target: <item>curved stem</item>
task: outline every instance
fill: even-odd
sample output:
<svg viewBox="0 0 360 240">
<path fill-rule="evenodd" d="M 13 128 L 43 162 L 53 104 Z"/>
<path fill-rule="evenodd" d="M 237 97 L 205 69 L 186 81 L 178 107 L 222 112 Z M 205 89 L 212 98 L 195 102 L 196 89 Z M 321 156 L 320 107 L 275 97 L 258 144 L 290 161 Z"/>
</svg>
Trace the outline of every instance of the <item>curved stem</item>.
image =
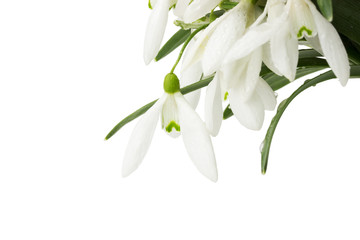
<svg viewBox="0 0 360 240">
<path fill-rule="evenodd" d="M 184 52 L 184 51 L 189 43 L 196 34 L 207 27 L 209 25 L 207 24 L 202 26 L 197 29 L 192 33 L 191 34 L 184 43 L 183 47 L 181 49 L 178 57 L 173 67 L 170 72 L 171 73 L 173 73 L 179 62 Z"/>
</svg>

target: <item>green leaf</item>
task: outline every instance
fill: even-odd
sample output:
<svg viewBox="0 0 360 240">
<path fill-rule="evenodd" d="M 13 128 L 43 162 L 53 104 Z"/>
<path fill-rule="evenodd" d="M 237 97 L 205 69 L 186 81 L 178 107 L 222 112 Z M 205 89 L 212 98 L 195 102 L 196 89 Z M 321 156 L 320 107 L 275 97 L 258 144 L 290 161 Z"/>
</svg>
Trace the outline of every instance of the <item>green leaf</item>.
<svg viewBox="0 0 360 240">
<path fill-rule="evenodd" d="M 125 125 L 143 114 L 150 108 L 155 104 L 158 99 L 155 100 L 145 105 L 128 116 L 122 120 L 109 132 L 105 138 L 105 140 L 108 140 L 110 138 Z"/>
<path fill-rule="evenodd" d="M 224 1 L 223 1 L 219 4 L 219 8 L 225 10 L 230 10 L 235 7 L 238 3 L 239 2 L 233 2 L 226 0 Z"/>
<path fill-rule="evenodd" d="M 360 19 L 359 15 L 360 11 L 360 0 L 333 0 L 333 15 L 334 15 L 332 23 L 338 31 L 346 36 L 351 40 L 357 42 L 355 43 L 360 44 Z"/>
<path fill-rule="evenodd" d="M 317 0 L 318 5 L 320 10 L 322 14 L 327 20 L 331 22 L 333 19 L 333 13 L 332 4 L 332 0 Z"/>
<path fill-rule="evenodd" d="M 303 50 L 299 50 L 299 59 L 306 58 L 312 58 L 321 56 L 321 54 L 315 50 L 313 49 L 301 49 Z"/>
<path fill-rule="evenodd" d="M 281 117 L 288 106 L 295 98 L 297 96 L 302 92 L 311 86 L 315 86 L 319 83 L 335 78 L 333 71 L 328 71 L 310 80 L 305 81 L 303 85 L 302 85 L 288 98 L 284 100 L 279 104 L 276 115 L 273 118 L 271 122 L 262 145 L 261 156 L 261 170 L 264 175 L 267 169 L 269 155 L 272 139 L 278 123 Z M 351 78 L 360 78 L 360 66 L 351 66 Z"/>
<path fill-rule="evenodd" d="M 124 126 L 128 123 L 142 115 L 155 104 L 158 99 L 157 99 L 145 105 L 126 117 L 122 120 L 109 132 L 105 138 L 105 140 L 108 140 Z M 195 83 L 180 89 L 180 92 L 185 95 L 186 94 L 206 86 L 212 81 L 213 77 L 214 76 L 209 76 Z"/>
<path fill-rule="evenodd" d="M 190 85 L 184 87 L 180 89 L 180 92 L 184 95 L 194 91 L 202 88 L 207 86 L 213 79 L 214 76 L 209 76 L 201 80 Z"/>
<path fill-rule="evenodd" d="M 164 45 L 160 50 L 155 58 L 156 61 L 158 61 L 166 56 L 173 51 L 179 46 L 186 41 L 186 39 L 190 36 L 191 32 L 191 30 L 185 30 L 181 29 L 175 33 Z"/>
<path fill-rule="evenodd" d="M 350 62 L 356 65 L 359 65 L 360 63 L 360 46 L 356 43 L 352 41 L 344 35 L 340 34 L 341 39 L 346 49 Z"/>
</svg>

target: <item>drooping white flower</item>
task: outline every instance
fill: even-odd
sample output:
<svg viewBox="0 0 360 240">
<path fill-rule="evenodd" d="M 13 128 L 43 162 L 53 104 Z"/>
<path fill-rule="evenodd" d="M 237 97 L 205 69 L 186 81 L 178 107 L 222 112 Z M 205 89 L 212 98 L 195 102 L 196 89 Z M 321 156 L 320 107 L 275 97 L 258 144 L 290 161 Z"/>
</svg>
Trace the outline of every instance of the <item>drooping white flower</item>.
<svg viewBox="0 0 360 240">
<path fill-rule="evenodd" d="M 185 68 L 201 60 L 204 75 L 209 75 L 218 70 L 224 57 L 232 46 L 244 33 L 247 25 L 253 20 L 255 12 L 253 4 L 246 0 L 242 0 L 239 4 L 214 21 L 203 31 L 199 35 L 194 45 L 189 48 L 189 54 L 184 60 L 183 64 Z"/>
<path fill-rule="evenodd" d="M 264 119 L 265 110 L 274 110 L 276 106 L 276 97 L 273 91 L 266 81 L 260 77 L 256 82 L 255 88 L 251 95 L 246 99 L 243 98 L 244 92 L 244 87 L 240 82 L 229 90 L 229 94 L 228 96 L 231 108 L 234 114 L 234 115 L 241 124 L 249 129 L 256 130 L 261 129 Z"/>
<path fill-rule="evenodd" d="M 308 30 L 312 30 L 312 34 L 308 35 L 310 41 L 314 38 L 319 41 L 322 52 L 332 70 L 343 86 L 345 86 L 349 78 L 350 74 L 350 68 L 347 53 L 339 35 L 336 30 L 330 22 L 324 17 L 318 11 L 315 6 L 311 1 L 307 0 L 290 0 L 287 4 L 292 4 L 291 13 L 288 15 L 295 14 L 295 10 L 296 9 L 292 8 L 297 6 L 297 4 L 301 4 L 305 3 L 304 11 L 310 10 L 308 16 L 310 13 L 315 26 L 310 25 L 303 25 L 307 30 L 305 34 L 308 34 Z M 298 19 L 295 19 L 296 23 L 299 24 Z M 299 33 L 300 33 L 302 28 L 300 28 Z"/>
<path fill-rule="evenodd" d="M 168 18 L 168 14 L 170 7 L 176 4 L 176 0 L 151 0 L 149 3 L 150 7 L 153 9 L 148 20 L 145 36 L 144 45 L 144 58 L 145 64 L 149 64 L 156 56 L 160 48 L 166 27 Z"/>
<path fill-rule="evenodd" d="M 296 68 L 298 60 L 298 39 L 305 37 L 310 43 L 319 48 L 325 57 L 329 65 L 339 79 L 341 84 L 345 85 L 349 77 L 349 64 L 346 51 L 336 30 L 317 10 L 314 4 L 308 0 L 288 0 L 286 4 L 281 0 L 269 0 L 265 9 L 265 14 L 268 14 L 267 22 L 255 25 L 249 28 L 249 31 L 239 40 L 234 45 L 231 50 L 232 55 L 228 55 L 226 61 L 233 61 L 243 57 L 258 48 L 264 46 L 264 61 L 271 70 L 278 74 L 283 75 L 292 81 L 295 78 Z"/>
<path fill-rule="evenodd" d="M 215 157 L 210 137 L 205 125 L 197 114 L 179 91 L 179 82 L 177 78 L 174 74 L 168 74 L 164 83 L 164 87 L 165 93 L 143 116 L 139 121 L 134 129 L 129 141 L 125 154 L 123 165 L 123 176 L 127 176 L 137 169 L 141 163 L 150 145 L 159 117 L 161 115 L 162 123 L 162 128 L 173 136 L 177 136 L 181 133 L 187 151 L 191 159 L 199 171 L 208 178 L 213 181 L 217 181 L 217 170 Z"/>
<path fill-rule="evenodd" d="M 234 44 L 244 38 L 243 34 L 247 31 L 247 26 L 255 21 L 255 7 L 248 1 L 241 1 L 237 6 L 223 16 L 223 18 L 213 22 L 212 29 L 204 31 L 203 43 L 205 47 L 198 46 L 193 55 L 194 59 L 201 58 L 204 73 L 209 74 L 216 71 L 215 77 L 208 87 L 205 102 L 205 120 L 207 128 L 212 135 L 216 136 L 221 125 L 222 117 L 222 100 L 226 91 L 229 96 L 230 105 L 237 119 L 246 127 L 250 129 L 256 130 L 260 129 L 263 123 L 264 115 L 264 110 L 274 110 L 276 103 L 275 94 L 265 81 L 258 77 L 261 69 L 263 51 L 261 45 L 256 43 L 263 41 L 260 37 L 254 40 L 255 44 L 250 42 L 258 47 L 248 51 L 246 47 L 234 50 Z M 271 33 L 264 27 L 266 35 Z M 241 27 L 233 27 L 237 25 Z M 208 31 L 208 35 L 204 34 Z"/>
<path fill-rule="evenodd" d="M 241 124 L 249 129 L 255 130 L 259 130 L 262 126 L 264 119 L 264 114 L 265 110 L 274 110 L 276 103 L 276 98 L 275 94 L 271 88 L 259 75 L 262 61 L 261 60 L 261 48 L 243 58 L 222 66 L 215 76 L 212 82 L 209 84 L 205 101 L 205 121 L 208 129 L 214 136 L 217 134 L 221 124 L 222 116 L 222 99 L 228 97 L 231 108 L 236 118 Z"/>
<path fill-rule="evenodd" d="M 332 70 L 339 80 L 342 85 L 345 86 L 349 78 L 350 70 L 347 53 L 338 33 L 331 23 L 317 10 L 315 5 L 310 0 L 288 0 L 285 9 L 290 24 L 284 29 L 282 33 L 277 33 L 275 37 L 278 41 L 274 40 L 273 50 L 270 52 L 274 55 L 272 59 L 277 59 L 281 58 L 281 47 L 287 49 L 286 58 L 289 62 L 294 62 L 296 54 L 297 48 L 295 48 L 295 36 L 299 39 L 304 37 L 312 44 L 322 52 Z M 286 68 L 281 69 L 281 62 L 278 60 L 277 68 L 286 76 Z M 280 51 L 280 55 L 275 53 Z M 274 45 L 278 43 L 278 47 Z"/>
</svg>

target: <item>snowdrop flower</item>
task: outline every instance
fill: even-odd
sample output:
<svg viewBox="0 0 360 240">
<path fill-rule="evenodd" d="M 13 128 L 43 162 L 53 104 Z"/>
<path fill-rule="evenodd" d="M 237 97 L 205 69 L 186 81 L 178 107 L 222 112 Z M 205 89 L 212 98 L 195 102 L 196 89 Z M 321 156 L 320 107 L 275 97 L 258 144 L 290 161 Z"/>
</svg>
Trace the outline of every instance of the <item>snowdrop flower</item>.
<svg viewBox="0 0 360 240">
<path fill-rule="evenodd" d="M 238 82 L 234 87 L 229 90 L 229 102 L 234 115 L 241 124 L 249 129 L 253 130 L 257 130 L 261 129 L 264 120 L 265 110 L 274 110 L 276 106 L 276 97 L 273 91 L 269 85 L 259 76 L 254 89 L 254 90 L 250 96 L 246 99 L 244 99 L 244 87 L 242 83 Z"/>
<path fill-rule="evenodd" d="M 181 133 L 183 138 L 184 144 L 191 159 L 199 171 L 205 176 L 214 182 L 217 181 L 217 168 L 212 143 L 205 125 L 197 114 L 179 91 L 179 81 L 175 74 L 170 73 L 165 77 L 164 86 L 165 93 L 144 115 L 139 121 L 134 129 L 125 152 L 125 157 L 123 163 L 123 176 L 127 176 L 137 169 L 141 163 L 150 145 L 159 117 L 161 115 L 162 123 L 162 128 L 172 136 L 177 136 Z"/>
<path fill-rule="evenodd" d="M 292 21 L 292 27 L 296 30 L 298 38 L 306 37 L 310 42 L 318 42 L 327 61 L 332 70 L 339 80 L 342 85 L 345 86 L 349 78 L 350 72 L 348 57 L 344 46 L 337 31 L 317 9 L 315 5 L 309 0 L 289 0 L 287 3 L 288 13 Z"/>
<path fill-rule="evenodd" d="M 205 39 L 202 43 L 207 45 L 204 49 L 198 42 L 198 47 L 193 54 L 193 59 L 201 58 L 204 74 L 210 74 L 216 70 L 216 75 L 208 87 L 205 102 L 205 122 L 209 131 L 213 136 L 217 135 L 221 125 L 222 117 L 222 100 L 225 96 L 225 91 L 229 96 L 230 105 L 233 110 L 234 114 L 241 124 L 250 129 L 256 130 L 260 129 L 263 123 L 265 110 L 273 110 L 276 105 L 276 101 L 275 94 L 265 81 L 259 77 L 262 61 L 263 52 L 261 48 L 251 50 L 247 52 L 246 47 L 237 50 L 244 54 L 239 58 L 233 55 L 233 45 L 242 39 L 248 25 L 255 21 L 255 7 L 248 1 L 243 0 L 234 8 L 221 18 L 213 22 L 203 33 L 204 37 L 198 37 Z M 261 39 L 256 39 L 256 41 L 261 41 Z"/>
<path fill-rule="evenodd" d="M 212 135 L 216 136 L 220 128 L 222 119 L 222 99 L 229 99 L 230 106 L 235 116 L 240 123 L 247 128 L 253 130 L 257 130 L 261 129 L 264 119 L 265 110 L 274 110 L 276 106 L 276 98 L 275 94 L 271 88 L 259 75 L 259 71 L 257 68 L 261 67 L 261 52 L 260 49 L 253 54 L 230 64 L 226 65 L 217 72 L 213 80 L 208 87 L 205 100 L 205 119 L 206 125 Z"/>
<path fill-rule="evenodd" d="M 161 44 L 164 34 L 167 23 L 168 17 L 168 12 L 170 8 L 176 4 L 177 0 L 150 0 L 149 3 L 150 8 L 154 8 L 153 9 L 148 20 L 145 36 L 144 45 L 144 58 L 145 64 L 149 64 L 156 56 L 160 48 Z"/>
<path fill-rule="evenodd" d="M 268 15 L 268 21 L 264 23 L 252 26 L 246 34 L 235 43 L 225 61 L 229 62 L 243 57 L 258 48 L 264 45 L 264 55 L 263 59 L 266 65 L 277 74 L 286 76 L 290 81 L 294 80 L 295 76 L 298 59 L 298 39 L 305 37 L 315 48 L 320 49 L 330 66 L 342 85 L 346 85 L 349 77 L 349 64 L 346 51 L 336 30 L 317 10 L 314 4 L 308 0 L 288 0 L 285 6 L 283 0 L 269 0 L 266 7 L 265 11 Z"/>
<path fill-rule="evenodd" d="M 247 25 L 252 22 L 255 14 L 253 4 L 247 0 L 242 0 L 239 4 L 219 18 L 212 22 L 204 31 L 200 33 L 198 38 L 193 46 L 189 50 L 189 52 L 185 59 L 183 64 L 185 69 L 200 60 L 201 60 L 204 75 L 209 75 L 218 70 L 224 57 L 232 46 L 244 33 Z"/>
</svg>

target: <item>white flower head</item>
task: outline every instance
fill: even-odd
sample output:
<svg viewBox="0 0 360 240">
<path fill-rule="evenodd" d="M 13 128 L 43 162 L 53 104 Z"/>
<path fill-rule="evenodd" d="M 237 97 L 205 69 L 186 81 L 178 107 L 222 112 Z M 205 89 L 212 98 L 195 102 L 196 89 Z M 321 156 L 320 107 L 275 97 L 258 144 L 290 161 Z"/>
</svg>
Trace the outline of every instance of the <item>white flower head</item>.
<svg viewBox="0 0 360 240">
<path fill-rule="evenodd" d="M 150 145 L 159 117 L 161 115 L 162 123 L 162 128 L 172 136 L 176 137 L 181 134 L 183 138 L 184 144 L 191 159 L 199 171 L 205 176 L 214 182 L 217 181 L 217 170 L 215 157 L 211 140 L 205 125 L 197 114 L 179 91 L 179 81 L 175 74 L 170 73 L 165 77 L 164 86 L 165 93 L 144 115 L 139 121 L 134 129 L 129 141 L 125 154 L 123 165 L 123 176 L 128 176 L 140 165 Z"/>
<path fill-rule="evenodd" d="M 193 45 L 189 49 L 188 54 L 184 60 L 184 69 L 201 60 L 204 75 L 209 75 L 218 70 L 224 58 L 231 47 L 243 34 L 250 21 L 252 23 L 255 13 L 253 4 L 246 0 L 242 0 L 239 4 L 211 23 L 205 30 L 200 33 L 198 38 Z"/>
<path fill-rule="evenodd" d="M 268 21 L 266 24 L 270 24 L 273 28 L 272 33 L 269 37 L 269 44 L 264 47 L 269 49 L 265 52 L 269 53 L 269 58 L 265 58 L 265 62 L 270 69 L 287 77 L 290 81 L 294 80 L 295 76 L 298 59 L 298 39 L 306 38 L 313 47 L 324 55 L 329 65 L 343 86 L 348 82 L 350 68 L 346 51 L 336 30 L 318 11 L 313 3 L 308 0 L 288 0 L 286 5 L 280 0 L 270 0 L 267 7 Z"/>
<path fill-rule="evenodd" d="M 240 82 L 235 86 L 229 90 L 229 100 L 231 108 L 234 114 L 237 119 L 241 124 L 249 129 L 253 130 L 257 130 L 261 129 L 264 120 L 265 110 L 274 110 L 276 106 L 276 98 L 275 94 L 267 82 L 260 77 L 259 76 L 256 82 L 255 88 L 251 96 L 246 99 L 243 98 L 244 92 L 244 87 Z"/>
</svg>

